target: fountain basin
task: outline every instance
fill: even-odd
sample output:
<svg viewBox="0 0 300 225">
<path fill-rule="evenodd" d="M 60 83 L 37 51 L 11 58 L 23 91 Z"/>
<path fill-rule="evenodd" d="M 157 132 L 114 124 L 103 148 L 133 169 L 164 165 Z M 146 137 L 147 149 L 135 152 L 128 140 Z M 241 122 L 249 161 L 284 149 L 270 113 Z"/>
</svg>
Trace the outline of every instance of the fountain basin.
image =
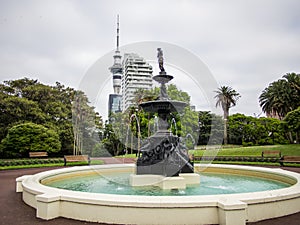
<svg viewBox="0 0 300 225">
<path fill-rule="evenodd" d="M 279 169 L 271 169 L 245 166 L 223 165 L 196 165 L 194 170 L 199 171 L 206 167 L 205 171 L 211 172 L 237 174 L 251 176 L 262 177 L 287 183 L 291 185 L 290 187 L 276 190 L 249 193 L 235 194 L 205 195 L 207 196 L 152 196 L 122 195 L 91 193 L 72 191 L 49 187 L 42 184 L 51 180 L 60 179 L 63 177 L 70 177 L 86 175 L 97 172 L 104 173 L 127 172 L 134 172 L 136 165 L 113 165 L 85 166 L 66 168 L 39 173 L 34 175 L 17 178 L 17 192 L 22 192 L 24 202 L 37 209 L 37 217 L 48 220 L 58 217 L 64 217 L 87 221 L 99 222 L 113 224 L 228 224 L 232 225 L 237 224 L 245 224 L 246 221 L 251 222 L 292 214 L 300 211 L 300 176 L 299 174 Z"/>
</svg>

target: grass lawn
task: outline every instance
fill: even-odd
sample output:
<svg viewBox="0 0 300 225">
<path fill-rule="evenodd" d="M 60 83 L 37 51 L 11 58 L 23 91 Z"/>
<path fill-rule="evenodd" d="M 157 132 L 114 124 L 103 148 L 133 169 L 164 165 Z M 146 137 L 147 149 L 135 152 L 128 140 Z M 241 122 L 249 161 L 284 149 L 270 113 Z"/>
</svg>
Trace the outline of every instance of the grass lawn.
<svg viewBox="0 0 300 225">
<path fill-rule="evenodd" d="M 281 151 L 281 155 L 300 156 L 300 144 L 291 144 L 289 145 L 275 145 L 261 146 L 241 147 L 242 146 L 236 147 L 231 145 L 229 148 L 229 146 L 221 147 L 221 149 L 217 152 L 217 156 L 253 156 L 260 157 L 262 152 L 262 151 L 269 150 L 276 151 L 274 150 Z M 207 151 L 217 151 L 217 149 L 207 150 L 206 151 L 204 147 L 200 149 L 193 150 L 189 150 L 189 154 L 193 154 L 196 156 L 201 156 Z M 116 156 L 119 157 L 132 158 L 136 158 L 136 154 L 126 154 L 128 155 L 120 156 Z"/>
<path fill-rule="evenodd" d="M 262 151 L 268 150 L 277 151 L 281 151 L 281 155 L 300 156 L 300 144 L 291 144 L 289 145 L 278 145 L 258 146 L 246 147 L 227 145 L 229 146 L 224 146 L 218 151 L 217 149 L 205 150 L 205 146 L 197 146 L 196 150 L 189 150 L 189 154 L 193 154 L 196 156 L 203 156 L 204 153 L 207 156 L 211 156 L 217 154 L 217 156 L 229 156 L 236 157 L 234 156 L 240 157 L 244 156 L 255 157 L 261 157 Z M 256 162 L 236 161 L 217 161 L 212 163 L 232 164 L 255 165 L 270 165 L 279 166 L 278 162 L 275 163 L 271 162 Z M 117 157 L 136 158 L 136 154 L 128 154 L 124 156 L 119 156 Z M 293 166 L 300 167 L 300 164 L 290 163 L 285 163 L 284 166 Z"/>
<path fill-rule="evenodd" d="M 217 152 L 217 156 L 257 156 L 257 157 L 261 156 L 262 151 L 269 150 L 276 150 L 281 151 L 281 155 L 284 156 L 282 155 L 300 156 L 300 144 L 291 144 L 289 145 L 275 145 L 261 146 L 241 147 L 236 147 L 226 148 L 222 148 Z M 205 150 L 190 150 L 189 152 L 190 154 L 194 154 L 196 156 L 201 156 L 207 151 Z M 211 150 L 214 151 L 218 151 L 216 150 Z"/>
</svg>

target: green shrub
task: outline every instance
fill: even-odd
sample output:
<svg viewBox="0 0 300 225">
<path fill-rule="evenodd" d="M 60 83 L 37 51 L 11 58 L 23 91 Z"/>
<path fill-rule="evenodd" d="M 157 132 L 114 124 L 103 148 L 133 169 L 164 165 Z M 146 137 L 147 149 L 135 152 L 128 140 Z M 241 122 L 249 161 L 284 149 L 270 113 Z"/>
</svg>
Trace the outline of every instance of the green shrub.
<svg viewBox="0 0 300 225">
<path fill-rule="evenodd" d="M 253 146 L 254 145 L 253 142 L 244 142 L 242 143 L 243 147 Z"/>
<path fill-rule="evenodd" d="M 61 147 L 61 143 L 60 143 L 58 134 L 55 131 L 38 124 L 30 123 L 19 124 L 14 126 L 9 129 L 6 137 L 2 140 L 1 145 L 1 150 L 6 157 L 12 156 L 15 158 L 19 156 L 27 157 L 30 151 L 40 151 L 43 149 L 50 153 L 54 152 L 54 153 L 59 151 Z"/>
</svg>

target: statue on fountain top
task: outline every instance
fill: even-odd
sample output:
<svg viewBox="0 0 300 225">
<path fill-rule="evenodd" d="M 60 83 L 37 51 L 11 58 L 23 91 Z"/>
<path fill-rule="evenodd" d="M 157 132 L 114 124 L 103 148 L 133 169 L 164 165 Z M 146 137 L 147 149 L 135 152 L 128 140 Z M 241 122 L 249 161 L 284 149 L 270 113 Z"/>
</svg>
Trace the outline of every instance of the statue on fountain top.
<svg viewBox="0 0 300 225">
<path fill-rule="evenodd" d="M 161 48 L 157 48 L 158 53 L 157 54 L 158 61 L 160 70 L 161 70 L 160 74 L 166 74 L 163 64 L 164 62 L 163 56 L 163 52 Z"/>
</svg>

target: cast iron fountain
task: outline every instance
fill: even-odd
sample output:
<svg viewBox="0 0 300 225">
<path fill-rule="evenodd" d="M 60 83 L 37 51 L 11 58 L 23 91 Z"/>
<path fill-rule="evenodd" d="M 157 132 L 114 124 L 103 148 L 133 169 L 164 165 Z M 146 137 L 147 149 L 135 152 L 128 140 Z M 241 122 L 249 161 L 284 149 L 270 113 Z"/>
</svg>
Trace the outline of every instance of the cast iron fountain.
<svg viewBox="0 0 300 225">
<path fill-rule="evenodd" d="M 193 162 L 191 162 L 186 146 L 182 141 L 182 138 L 169 131 L 170 126 L 168 121 L 172 120 L 171 116 L 175 113 L 181 113 L 187 105 L 187 103 L 180 101 L 170 100 L 166 90 L 166 84 L 173 79 L 173 76 L 167 74 L 163 65 L 163 55 L 162 50 L 158 47 L 158 58 L 160 73 L 152 78 L 160 84 L 160 94 L 157 100 L 144 102 L 138 105 L 146 112 L 153 113 L 157 113 L 158 117 L 158 128 L 157 132 L 146 140 L 141 147 L 138 154 L 136 173 L 138 175 L 160 175 L 164 177 L 177 177 L 181 174 L 188 173 L 194 174 L 194 169 Z M 196 173 L 197 179 L 196 183 L 198 183 L 199 177 Z M 144 185 L 143 181 L 140 185 Z"/>
</svg>

